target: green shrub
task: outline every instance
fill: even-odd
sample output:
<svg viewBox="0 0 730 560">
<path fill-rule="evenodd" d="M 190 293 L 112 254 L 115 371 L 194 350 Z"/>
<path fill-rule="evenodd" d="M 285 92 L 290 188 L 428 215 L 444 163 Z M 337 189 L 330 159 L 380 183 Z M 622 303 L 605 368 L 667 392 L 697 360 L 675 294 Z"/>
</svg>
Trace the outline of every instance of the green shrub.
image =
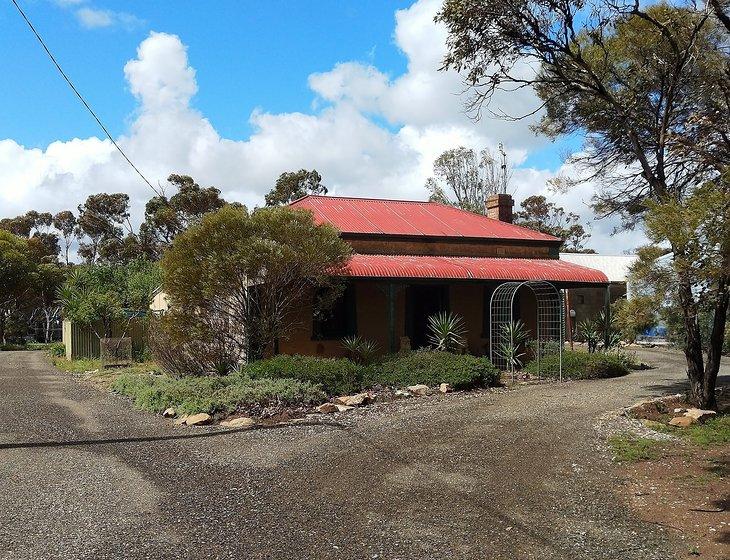
<svg viewBox="0 0 730 560">
<path fill-rule="evenodd" d="M 338 359 L 301 356 L 278 355 L 271 358 L 253 362 L 243 367 L 242 371 L 254 379 L 268 378 L 273 379 L 295 379 L 321 385 L 325 392 L 330 395 L 341 395 L 353 393 L 359 390 L 363 372 L 363 367 L 347 359 Z"/>
<path fill-rule="evenodd" d="M 319 387 L 310 383 L 289 379 L 252 379 L 245 375 L 235 374 L 219 377 L 189 377 L 177 379 L 162 375 L 124 373 L 117 378 L 112 385 L 112 390 L 132 399 L 135 407 L 152 412 L 159 413 L 170 407 L 174 407 L 179 413 L 190 414 L 205 412 L 211 414 L 218 412 L 231 413 L 239 409 L 280 405 L 316 404 L 325 400 L 326 396 Z"/>
<path fill-rule="evenodd" d="M 66 348 L 64 343 L 60 342 L 56 342 L 51 344 L 47 349 L 48 354 L 53 357 L 66 357 Z"/>
<path fill-rule="evenodd" d="M 363 385 L 369 387 L 377 384 L 388 386 L 402 387 L 417 384 L 424 384 L 432 386 L 442 383 L 448 383 L 455 389 L 465 389 L 481 386 L 497 384 L 499 376 L 498 371 L 487 358 L 463 354 L 435 351 L 418 351 L 403 355 L 398 355 L 371 366 L 366 370 Z"/>
<path fill-rule="evenodd" d="M 570 379 L 594 379 L 616 377 L 627 375 L 629 371 L 623 358 L 618 353 L 608 353 L 596 352 L 592 353 L 569 351 L 563 351 L 563 377 Z M 547 377 L 559 377 L 559 354 L 543 357 L 540 361 L 540 375 Z M 527 364 L 524 371 L 534 375 L 538 373 L 536 360 Z"/>
<path fill-rule="evenodd" d="M 0 344 L 0 351 L 20 351 L 25 350 L 27 349 L 26 345 L 20 344 L 11 343 L 7 343 L 5 344 Z"/>
</svg>

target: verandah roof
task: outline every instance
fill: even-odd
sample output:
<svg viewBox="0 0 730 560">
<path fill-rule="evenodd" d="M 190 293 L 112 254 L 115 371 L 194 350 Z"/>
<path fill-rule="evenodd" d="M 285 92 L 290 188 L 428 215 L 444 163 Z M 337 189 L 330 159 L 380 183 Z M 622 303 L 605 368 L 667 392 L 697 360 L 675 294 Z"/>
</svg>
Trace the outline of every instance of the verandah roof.
<svg viewBox="0 0 730 560">
<path fill-rule="evenodd" d="M 471 280 L 490 280 L 513 281 L 541 280 L 559 283 L 591 284 L 604 285 L 608 283 L 608 278 L 603 272 L 557 259 L 534 259 L 471 257 L 354 254 L 344 270 L 344 275 L 351 277 L 383 278 L 436 279 Z"/>
</svg>

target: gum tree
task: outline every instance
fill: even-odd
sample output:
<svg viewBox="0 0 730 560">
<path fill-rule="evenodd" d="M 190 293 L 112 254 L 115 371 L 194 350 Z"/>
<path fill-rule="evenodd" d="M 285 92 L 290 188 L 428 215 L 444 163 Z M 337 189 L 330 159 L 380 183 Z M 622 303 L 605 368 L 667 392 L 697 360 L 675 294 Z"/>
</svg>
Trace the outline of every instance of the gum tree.
<svg viewBox="0 0 730 560">
<path fill-rule="evenodd" d="M 162 258 L 163 288 L 169 299 L 171 309 L 161 326 L 169 330 L 170 341 L 190 350 L 192 358 L 207 362 L 199 364 L 199 371 L 224 371 L 243 358 L 257 359 L 281 337 L 297 326 L 301 310 L 314 304 L 315 311 L 327 309 L 342 290 L 344 284 L 337 274 L 350 258 L 351 248 L 331 225 L 315 225 L 311 212 L 284 207 L 262 208 L 251 213 L 243 207 L 226 206 L 220 210 L 204 216 L 200 223 L 177 236 Z"/>
<path fill-rule="evenodd" d="M 708 181 L 723 192 L 728 192 L 727 170 L 730 163 L 730 80 L 728 76 L 728 30 L 718 10 L 725 15 L 725 3 L 698 4 L 693 2 L 656 3 L 604 0 L 446 0 L 437 17 L 448 29 L 448 52 L 443 67 L 461 71 L 474 93 L 469 106 L 476 111 L 489 104 L 495 91 L 533 88 L 541 102 L 532 114 L 541 114 L 536 130 L 551 137 L 579 133 L 585 138 L 582 150 L 570 159 L 581 176 L 565 182 L 593 180 L 599 187 L 593 205 L 600 216 L 619 215 L 625 228 L 642 224 L 646 213 L 656 205 L 682 206 Z M 714 383 L 719 369 L 718 334 L 724 330 L 727 312 L 728 269 L 720 270 L 709 292 L 700 292 L 711 306 L 715 320 L 709 343 L 713 349 L 705 362 L 698 324 L 696 283 L 684 262 L 693 260 L 684 253 L 686 246 L 669 235 L 661 240 L 671 248 L 687 337 L 684 346 L 692 394 L 698 406 L 715 407 Z M 727 261 L 727 253 L 719 254 L 721 264 Z"/>
</svg>

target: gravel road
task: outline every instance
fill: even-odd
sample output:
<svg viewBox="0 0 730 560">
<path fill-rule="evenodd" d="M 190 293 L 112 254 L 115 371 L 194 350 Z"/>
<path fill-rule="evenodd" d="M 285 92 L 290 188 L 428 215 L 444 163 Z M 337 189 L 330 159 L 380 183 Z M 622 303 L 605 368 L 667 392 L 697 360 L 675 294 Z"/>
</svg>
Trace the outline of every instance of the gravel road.
<svg viewBox="0 0 730 560">
<path fill-rule="evenodd" d="M 515 390 L 420 398 L 328 417 L 325 425 L 300 425 L 228 433 L 214 427 L 186 428 L 132 409 L 127 402 L 58 373 L 39 352 L 0 352 L 0 559 L 139 559 L 425 558 L 524 559 L 670 559 L 676 550 L 669 536 L 656 526 L 639 523 L 615 497 L 609 460 L 599 449 L 593 424 L 602 413 L 646 397 L 679 390 L 683 385 L 682 358 L 671 351 L 651 351 L 642 356 L 660 367 L 615 380 L 524 386 Z"/>
</svg>

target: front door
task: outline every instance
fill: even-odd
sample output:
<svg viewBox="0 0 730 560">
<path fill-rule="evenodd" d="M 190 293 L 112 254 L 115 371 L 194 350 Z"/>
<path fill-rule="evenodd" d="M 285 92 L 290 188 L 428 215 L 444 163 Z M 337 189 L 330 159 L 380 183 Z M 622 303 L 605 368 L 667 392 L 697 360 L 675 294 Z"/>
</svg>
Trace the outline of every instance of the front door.
<svg viewBox="0 0 730 560">
<path fill-rule="evenodd" d="M 448 310 L 448 285 L 412 285 L 407 288 L 406 297 L 406 332 L 411 341 L 411 347 L 415 349 L 428 346 L 428 318 L 437 313 Z"/>
</svg>

